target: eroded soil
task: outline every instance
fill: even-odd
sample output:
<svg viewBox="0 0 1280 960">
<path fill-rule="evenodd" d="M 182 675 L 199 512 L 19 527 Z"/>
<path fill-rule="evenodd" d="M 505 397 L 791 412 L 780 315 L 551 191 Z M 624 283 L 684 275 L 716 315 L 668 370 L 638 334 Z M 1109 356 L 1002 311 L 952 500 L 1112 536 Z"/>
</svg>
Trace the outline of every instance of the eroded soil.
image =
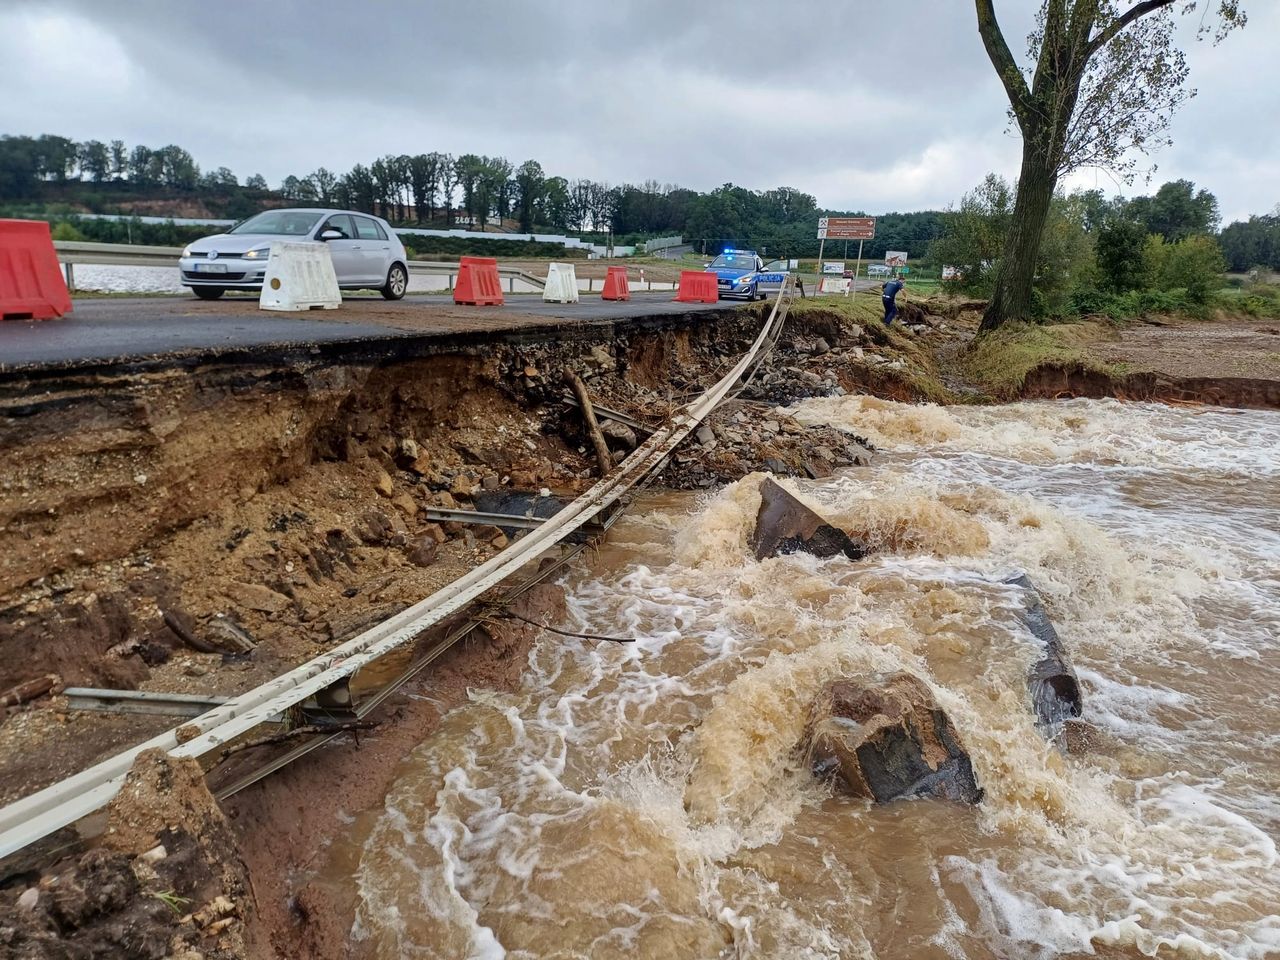
<svg viewBox="0 0 1280 960">
<path fill-rule="evenodd" d="M 565 369 L 583 377 L 595 401 L 654 425 L 730 367 L 757 332 L 758 314 L 737 311 L 713 317 L 682 318 L 610 338 L 501 343 L 379 362 L 245 363 L 48 380 L 0 401 L 0 689 L 50 673 L 60 680 L 54 694 L 9 709 L 0 730 L 0 803 L 28 793 L 175 724 L 168 718 L 140 719 L 70 711 L 57 690 L 68 684 L 232 696 L 329 649 L 436 590 L 505 546 L 509 537 L 495 527 L 428 520 L 427 509 L 474 506 L 486 493 L 521 491 L 571 498 L 600 473 L 577 410 L 563 402 Z M 348 894 L 324 883 L 354 852 L 327 845 L 349 818 L 377 810 L 398 762 L 471 687 L 512 687 L 537 628 L 508 621 L 473 635 L 384 704 L 375 730 L 345 735 L 224 805 L 251 887 L 229 914 L 180 932 L 209 956 L 344 957 L 352 917 Z M 835 312 L 810 311 L 793 323 L 756 381 L 677 451 L 660 482 L 672 487 L 703 488 L 758 470 L 817 477 L 874 455 L 854 437 L 800 426 L 781 409 L 795 397 L 861 391 L 906 401 L 947 396 L 948 356 L 961 349 L 977 322 L 972 308 L 927 306 L 905 312 L 914 332 L 859 327 Z M 1096 347 L 1129 364 L 1152 384 L 1230 369 L 1218 383 L 1280 383 L 1267 324 L 1230 324 L 1137 329 Z M 41 923 L 59 937 L 110 935 L 110 917 L 143 904 L 154 921 L 158 881 L 138 861 L 156 832 L 143 832 L 119 855 L 137 882 L 119 904 L 83 914 L 12 913 L 66 872 L 103 870 L 74 836 L 62 836 L 36 856 L 0 865 L 0 922 Z M 1120 393 L 1127 384 L 1071 382 L 1071 372 L 1045 370 L 1027 382 L 1033 396 L 1087 389 Z M 558 620 L 555 588 L 537 588 L 524 611 L 536 624 Z M 607 435 L 615 459 L 625 456 L 644 434 L 614 422 Z M 191 897 L 193 912 L 218 896 L 206 885 Z M 489 321 L 478 311 L 458 313 L 471 332 Z M 216 788 L 253 755 L 210 777 Z"/>
</svg>

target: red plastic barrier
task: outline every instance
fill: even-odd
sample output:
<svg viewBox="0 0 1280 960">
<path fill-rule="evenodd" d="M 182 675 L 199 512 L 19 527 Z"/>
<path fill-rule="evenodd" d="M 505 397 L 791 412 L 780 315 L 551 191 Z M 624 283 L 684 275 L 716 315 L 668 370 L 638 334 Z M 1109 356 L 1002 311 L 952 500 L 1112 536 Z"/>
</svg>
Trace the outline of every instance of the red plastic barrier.
<svg viewBox="0 0 1280 960">
<path fill-rule="evenodd" d="M 52 319 L 72 311 L 72 302 L 52 242 L 48 222 L 0 219 L 0 320 L 15 319 Z"/>
<path fill-rule="evenodd" d="M 682 271 L 677 296 L 673 299 L 677 302 L 693 302 L 714 303 L 718 301 L 717 274 L 701 271 Z"/>
<path fill-rule="evenodd" d="M 601 296 L 603 300 L 623 301 L 630 300 L 629 282 L 626 268 L 622 266 L 609 266 L 607 270 L 605 285 Z"/>
<path fill-rule="evenodd" d="M 455 304 L 474 305 L 502 305 L 504 301 L 500 280 L 497 270 L 497 260 L 493 258 L 471 257 L 461 257 L 457 283 L 454 290 L 454 300 Z"/>
</svg>

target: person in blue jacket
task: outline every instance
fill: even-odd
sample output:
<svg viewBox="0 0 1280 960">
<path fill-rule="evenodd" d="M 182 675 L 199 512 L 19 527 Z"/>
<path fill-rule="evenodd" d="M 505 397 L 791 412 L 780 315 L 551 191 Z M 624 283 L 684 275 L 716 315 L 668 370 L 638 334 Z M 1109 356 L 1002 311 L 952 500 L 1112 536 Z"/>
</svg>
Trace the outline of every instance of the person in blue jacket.
<svg viewBox="0 0 1280 960">
<path fill-rule="evenodd" d="M 882 299 L 885 313 L 883 321 L 886 326 L 891 326 L 894 318 L 897 314 L 896 295 L 905 287 L 905 280 L 899 276 L 886 283 L 882 289 Z"/>
</svg>

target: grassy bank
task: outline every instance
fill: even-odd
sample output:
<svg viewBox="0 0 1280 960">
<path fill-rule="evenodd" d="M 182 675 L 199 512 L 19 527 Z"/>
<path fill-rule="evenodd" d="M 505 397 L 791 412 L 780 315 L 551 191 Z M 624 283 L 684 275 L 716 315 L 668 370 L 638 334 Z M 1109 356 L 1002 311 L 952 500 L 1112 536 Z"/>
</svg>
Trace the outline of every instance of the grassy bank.
<svg viewBox="0 0 1280 960">
<path fill-rule="evenodd" d="M 995 399 L 1005 400 L 1017 397 L 1030 373 L 1042 366 L 1070 367 L 1121 377 L 1126 371 L 1124 364 L 1107 363 L 1090 356 L 1087 346 L 1100 340 L 1117 339 L 1116 331 L 1104 323 L 1095 321 L 1082 321 L 1077 323 L 1041 324 L 1009 324 L 994 332 L 976 339 L 956 356 L 956 366 L 959 373 Z"/>
<path fill-rule="evenodd" d="M 884 358 L 890 364 L 900 360 L 901 367 L 889 367 L 868 362 L 865 367 L 873 382 L 888 379 L 898 382 L 905 388 L 904 392 L 916 399 L 946 404 L 966 401 L 966 397 L 949 388 L 944 381 L 944 370 L 940 367 L 935 343 L 922 341 L 918 336 L 906 331 L 900 322 L 887 329 L 883 323 L 883 307 L 876 291 L 864 291 L 849 297 L 837 296 L 811 297 L 793 301 L 787 322 L 799 329 L 822 330 L 825 325 L 835 323 L 847 331 L 854 325 L 861 328 L 865 341 L 869 342 L 868 352 Z M 900 302 L 908 299 L 900 296 Z"/>
</svg>

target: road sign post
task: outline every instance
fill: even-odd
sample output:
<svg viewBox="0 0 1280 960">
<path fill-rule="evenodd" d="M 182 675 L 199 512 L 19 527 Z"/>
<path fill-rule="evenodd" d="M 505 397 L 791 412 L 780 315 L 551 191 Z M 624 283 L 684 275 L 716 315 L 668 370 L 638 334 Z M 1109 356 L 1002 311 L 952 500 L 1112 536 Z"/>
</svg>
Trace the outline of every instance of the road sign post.
<svg viewBox="0 0 1280 960">
<path fill-rule="evenodd" d="M 818 266 L 819 279 L 821 277 L 823 252 L 826 238 L 845 240 L 845 254 L 847 259 L 848 240 L 855 239 L 859 241 L 858 262 L 852 287 L 852 292 L 856 297 L 858 277 L 861 265 L 863 245 L 864 240 L 874 239 L 876 221 L 875 217 L 819 217 L 817 237 L 821 242 L 820 246 Z"/>
<path fill-rule="evenodd" d="M 860 238 L 859 242 L 857 262 L 855 268 L 855 274 L 853 286 L 853 291 L 852 295 L 856 298 L 857 287 L 860 271 L 863 253 L 863 242 Z"/>
</svg>

